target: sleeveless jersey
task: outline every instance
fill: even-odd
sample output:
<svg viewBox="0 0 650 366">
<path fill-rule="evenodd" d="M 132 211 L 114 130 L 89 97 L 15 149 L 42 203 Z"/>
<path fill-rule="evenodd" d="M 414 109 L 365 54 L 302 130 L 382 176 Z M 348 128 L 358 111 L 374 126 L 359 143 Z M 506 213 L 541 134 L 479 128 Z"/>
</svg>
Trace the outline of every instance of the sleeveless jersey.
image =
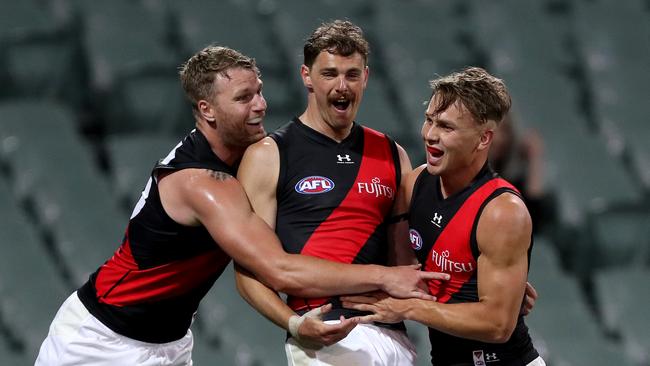
<svg viewBox="0 0 650 366">
<path fill-rule="evenodd" d="M 518 191 L 508 182 L 500 178 L 486 165 L 468 187 L 443 200 L 439 177 L 429 174 L 426 169 L 419 175 L 414 186 L 409 215 L 410 234 L 411 245 L 424 270 L 449 273 L 451 277 L 449 281 L 429 280 L 429 291 L 443 303 L 478 302 L 477 273 L 477 260 L 480 253 L 476 237 L 477 224 L 483 209 L 492 199 L 505 192 L 509 192 L 520 196 Z M 457 337 L 429 328 L 430 339 L 432 347 L 431 356 L 434 365 L 485 365 L 489 366 L 524 365 L 536 358 L 538 354 L 534 348 L 521 314 L 512 336 L 506 343 L 500 344 L 487 343 Z"/>
<path fill-rule="evenodd" d="M 280 154 L 280 169 L 277 190 L 277 204 L 276 231 L 286 251 L 290 253 L 308 255 L 344 263 L 387 265 L 387 223 L 401 177 L 397 145 L 385 135 L 354 123 L 349 136 L 339 143 L 305 125 L 297 118 L 270 135 L 277 143 Z M 358 314 L 353 310 L 341 308 L 338 297 L 332 298 L 305 299 L 290 296 L 287 304 L 300 313 L 332 301 L 334 310 L 327 314 L 328 319 L 338 319 L 340 315 Z"/>
<path fill-rule="evenodd" d="M 212 151 L 205 137 L 199 131 L 195 130 L 186 137 L 163 159 L 156 164 L 144 191 L 132 214 L 121 245 L 112 257 L 100 267 L 78 291 L 79 297 L 90 313 L 115 332 L 137 340 L 153 343 L 164 343 L 180 339 L 186 334 L 200 301 L 208 291 L 230 261 L 229 257 L 212 238 L 204 226 L 193 227 L 180 225 L 167 215 L 161 204 L 156 173 L 160 170 L 174 171 L 189 168 L 199 168 L 225 172 L 234 176 L 235 170 L 220 160 Z"/>
</svg>

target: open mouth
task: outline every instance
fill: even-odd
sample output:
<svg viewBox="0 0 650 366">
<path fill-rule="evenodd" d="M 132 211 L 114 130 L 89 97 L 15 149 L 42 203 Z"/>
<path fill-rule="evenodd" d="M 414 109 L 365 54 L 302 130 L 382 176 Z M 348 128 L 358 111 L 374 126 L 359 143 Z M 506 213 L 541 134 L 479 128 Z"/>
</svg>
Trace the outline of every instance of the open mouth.
<svg viewBox="0 0 650 366">
<path fill-rule="evenodd" d="M 332 102 L 333 107 L 339 111 L 343 111 L 347 110 L 350 104 L 350 100 L 349 100 L 345 98 L 340 98 Z"/>
<path fill-rule="evenodd" d="M 427 149 L 427 150 L 434 158 L 438 158 L 442 156 L 444 153 L 443 151 L 437 148 L 428 146 Z"/>
</svg>

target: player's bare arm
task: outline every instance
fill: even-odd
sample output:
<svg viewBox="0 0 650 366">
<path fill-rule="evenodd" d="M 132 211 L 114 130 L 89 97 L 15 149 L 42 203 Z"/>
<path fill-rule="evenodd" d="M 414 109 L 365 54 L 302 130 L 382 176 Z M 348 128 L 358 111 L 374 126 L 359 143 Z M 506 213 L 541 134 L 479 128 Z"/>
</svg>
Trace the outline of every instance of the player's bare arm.
<svg viewBox="0 0 650 366">
<path fill-rule="evenodd" d="M 422 171 L 423 166 L 416 168 L 416 170 L 412 170 L 407 156 L 408 170 L 402 169 L 402 177 L 400 186 L 398 190 L 393 208 L 391 223 L 388 229 L 388 239 L 390 244 L 389 261 L 390 265 L 401 265 L 418 263 L 410 244 L 409 233 L 408 212 L 412 194 L 413 186 L 418 174 Z M 405 162 L 401 161 L 402 165 Z"/>
<path fill-rule="evenodd" d="M 276 214 L 276 193 L 279 170 L 279 154 L 277 146 L 274 140 L 268 137 L 248 148 L 243 158 L 238 171 L 238 177 L 248 196 L 255 211 L 271 228 L 275 228 Z M 251 273 L 237 264 L 235 270 L 236 285 L 241 296 L 254 308 L 269 320 L 290 332 L 289 319 L 296 314 L 274 291 L 263 284 Z M 314 347 L 318 345 L 330 345 L 345 337 L 356 326 L 356 322 L 345 318 L 338 324 L 326 324 L 318 318 L 306 318 L 295 332 L 294 337 Z M 326 313 L 332 305 L 326 305 L 322 308 Z"/>
<path fill-rule="evenodd" d="M 395 299 L 383 294 L 377 293 L 359 297 L 345 297 L 344 306 L 352 308 L 374 312 L 360 321 L 379 321 L 394 322 L 406 319 L 414 320 L 447 333 L 460 337 L 495 343 L 505 342 L 509 339 L 515 327 L 526 285 L 528 260 L 527 253 L 530 243 L 532 224 L 527 210 L 521 199 L 509 193 L 505 193 L 491 201 L 485 208 L 478 223 L 477 239 L 481 253 L 478 259 L 478 289 L 479 301 L 474 303 L 444 304 L 413 299 Z"/>
</svg>

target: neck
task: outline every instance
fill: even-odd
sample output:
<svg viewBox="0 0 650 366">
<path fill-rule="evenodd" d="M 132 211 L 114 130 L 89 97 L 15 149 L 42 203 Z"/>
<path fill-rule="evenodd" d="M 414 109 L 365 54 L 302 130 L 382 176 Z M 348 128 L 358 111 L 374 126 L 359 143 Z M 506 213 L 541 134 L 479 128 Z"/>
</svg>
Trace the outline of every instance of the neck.
<svg viewBox="0 0 650 366">
<path fill-rule="evenodd" d="M 444 199 L 462 190 L 470 185 L 486 163 L 486 157 L 484 157 L 471 162 L 469 166 L 463 167 L 457 170 L 440 175 L 441 190 Z"/>
<path fill-rule="evenodd" d="M 225 144 L 221 136 L 217 132 L 217 130 L 210 125 L 207 121 L 201 120 L 196 124 L 197 129 L 204 135 L 210 146 L 213 153 L 222 161 L 231 167 L 240 161 L 246 149 L 245 147 L 232 147 Z"/>
</svg>

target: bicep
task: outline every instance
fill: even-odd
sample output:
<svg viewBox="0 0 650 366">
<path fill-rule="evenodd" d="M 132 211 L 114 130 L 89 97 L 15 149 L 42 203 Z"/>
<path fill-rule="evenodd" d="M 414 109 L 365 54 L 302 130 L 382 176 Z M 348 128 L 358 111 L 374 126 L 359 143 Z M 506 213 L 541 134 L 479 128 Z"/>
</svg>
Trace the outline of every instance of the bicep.
<svg viewBox="0 0 650 366">
<path fill-rule="evenodd" d="M 510 194 L 502 194 L 487 205 L 479 221 L 477 229 L 477 239 L 481 253 L 478 259 L 478 284 L 479 300 L 488 302 L 506 311 L 517 314 L 522 301 L 527 277 L 528 261 L 528 249 L 530 245 L 532 227 L 529 215 L 523 203 L 516 197 Z"/>
<path fill-rule="evenodd" d="M 206 176 L 192 184 L 192 189 L 187 191 L 188 200 L 198 220 L 208 231 L 216 243 L 230 256 L 237 262 L 251 271 L 263 271 L 270 267 L 271 263 L 284 253 L 277 238 L 274 233 L 262 219 L 254 213 L 243 189 L 235 179 L 231 179 L 224 181 L 217 181 Z"/>
<path fill-rule="evenodd" d="M 279 154 L 276 143 L 271 138 L 267 138 L 262 141 L 250 147 L 245 153 L 240 165 L 238 172 L 238 179 L 247 195 L 254 210 L 271 228 L 275 228 L 276 213 L 277 209 L 276 194 L 277 184 L 279 172 Z"/>
</svg>

